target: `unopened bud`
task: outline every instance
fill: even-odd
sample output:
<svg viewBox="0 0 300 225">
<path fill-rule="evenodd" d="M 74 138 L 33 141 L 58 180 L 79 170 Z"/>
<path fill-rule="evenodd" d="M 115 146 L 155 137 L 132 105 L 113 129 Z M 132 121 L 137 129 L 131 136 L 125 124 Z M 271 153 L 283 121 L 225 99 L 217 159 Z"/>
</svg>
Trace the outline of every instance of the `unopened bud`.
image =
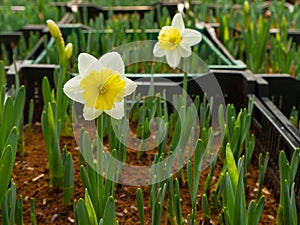
<svg viewBox="0 0 300 225">
<path fill-rule="evenodd" d="M 68 43 L 65 47 L 65 56 L 66 60 L 68 60 L 72 57 L 73 51 L 73 44 L 72 43 Z"/>
<path fill-rule="evenodd" d="M 250 9 L 249 2 L 246 0 L 245 2 L 244 0 L 243 9 L 245 14 L 249 14 Z"/>
<path fill-rule="evenodd" d="M 280 34 L 281 33 L 277 32 L 275 37 L 278 42 L 282 41 L 281 40 Z"/>
<path fill-rule="evenodd" d="M 50 32 L 51 36 L 55 39 L 61 38 L 62 34 L 61 36 L 61 32 L 59 28 L 56 23 L 52 20 L 49 19 L 46 21 Z"/>
<path fill-rule="evenodd" d="M 287 29 L 288 24 L 287 26 L 287 20 L 285 16 L 283 16 L 282 19 L 282 25 L 283 29 Z"/>
<path fill-rule="evenodd" d="M 249 25 L 250 32 L 253 33 L 254 29 L 254 25 L 252 21 Z"/>
</svg>

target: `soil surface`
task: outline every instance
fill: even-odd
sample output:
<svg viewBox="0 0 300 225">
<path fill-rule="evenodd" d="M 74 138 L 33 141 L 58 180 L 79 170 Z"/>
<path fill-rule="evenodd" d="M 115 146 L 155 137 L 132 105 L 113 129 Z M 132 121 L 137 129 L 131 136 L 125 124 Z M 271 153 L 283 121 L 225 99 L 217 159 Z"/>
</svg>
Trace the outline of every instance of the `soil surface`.
<svg viewBox="0 0 300 225">
<path fill-rule="evenodd" d="M 26 156 L 17 156 L 13 173 L 13 179 L 17 186 L 17 191 L 18 195 L 23 195 L 24 201 L 23 209 L 24 215 L 24 224 L 31 224 L 30 217 L 30 210 L 29 201 L 32 196 L 35 201 L 37 224 L 57 224 L 61 225 L 74 224 L 73 206 L 65 206 L 62 202 L 62 191 L 49 187 L 49 170 L 47 166 L 47 155 L 41 127 L 38 123 L 33 128 L 31 137 L 29 138 L 26 127 L 24 129 L 26 152 Z M 115 200 L 119 224 L 129 224 L 131 225 L 140 224 L 137 210 L 136 195 L 136 187 L 121 185 L 116 186 L 116 193 Z M 81 181 L 79 170 L 79 159 L 78 155 L 79 151 L 75 139 L 71 137 L 63 137 L 61 141 L 61 146 L 67 145 L 67 150 L 71 152 L 73 156 L 75 170 L 75 194 L 74 199 L 78 199 L 84 197 L 84 188 Z M 278 205 L 273 195 L 264 186 L 262 193 L 266 198 L 264 210 L 260 222 L 261 225 L 268 224 L 275 224 L 276 214 Z M 248 201 L 255 198 L 258 183 L 257 182 L 258 173 L 254 166 L 250 165 L 247 183 L 246 196 Z M 181 184 L 181 204 L 183 216 L 186 220 L 188 213 L 191 213 L 191 206 L 190 197 L 187 184 Z M 148 206 L 148 201 L 149 191 L 147 187 L 142 187 L 144 200 L 145 216 L 145 224 L 151 224 L 151 210 Z M 202 192 L 201 188 L 208 172 L 208 168 L 201 173 L 201 180 L 199 186 L 199 201 Z M 215 184 L 219 173 L 221 169 L 220 163 L 217 163 L 213 180 L 212 189 Z M 139 163 L 150 164 L 148 163 L 153 158 L 146 154 L 139 159 Z M 127 154 L 127 161 L 137 161 L 137 154 Z M 217 214 L 212 214 L 210 224 L 218 224 L 217 218 Z M 197 221 L 200 221 L 202 217 L 200 202 L 198 209 L 199 212 Z M 162 224 L 166 224 L 165 213 L 165 208 L 164 208 L 162 220 Z"/>
</svg>

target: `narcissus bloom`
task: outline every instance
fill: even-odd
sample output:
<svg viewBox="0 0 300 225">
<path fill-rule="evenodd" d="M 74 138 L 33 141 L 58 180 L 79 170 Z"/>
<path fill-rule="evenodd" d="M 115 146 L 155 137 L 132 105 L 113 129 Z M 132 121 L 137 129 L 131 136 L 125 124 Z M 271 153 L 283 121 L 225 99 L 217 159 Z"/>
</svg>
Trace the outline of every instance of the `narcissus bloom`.
<svg viewBox="0 0 300 225">
<path fill-rule="evenodd" d="M 171 26 L 164 26 L 159 33 L 158 40 L 154 47 L 153 52 L 154 56 L 159 57 L 166 56 L 167 62 L 173 68 L 177 67 L 180 62 L 181 57 L 189 57 L 191 54 L 191 46 L 198 44 L 202 40 L 202 36 L 200 32 L 191 29 L 185 28 L 184 22 L 181 14 L 177 13 L 173 18 Z"/>
<path fill-rule="evenodd" d="M 92 120 L 96 118 L 104 112 L 116 119 L 121 119 L 124 115 L 124 97 L 134 92 L 137 86 L 133 81 L 125 77 L 125 72 L 124 63 L 120 55 L 115 52 L 111 52 L 102 56 L 99 60 L 92 56 L 86 53 L 81 53 L 78 58 L 78 65 L 79 75 L 74 77 L 65 83 L 63 91 L 66 95 L 73 100 L 84 104 L 83 115 L 86 120 Z"/>
</svg>

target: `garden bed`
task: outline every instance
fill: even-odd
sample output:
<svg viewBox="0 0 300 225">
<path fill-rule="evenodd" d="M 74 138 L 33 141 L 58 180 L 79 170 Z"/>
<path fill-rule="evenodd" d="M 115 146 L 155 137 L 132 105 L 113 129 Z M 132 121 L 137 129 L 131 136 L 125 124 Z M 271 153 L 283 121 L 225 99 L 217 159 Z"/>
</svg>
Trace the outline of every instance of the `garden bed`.
<svg viewBox="0 0 300 225">
<path fill-rule="evenodd" d="M 46 152 L 40 125 L 36 124 L 31 135 L 31 140 L 28 136 L 28 127 L 24 128 L 25 133 L 26 153 L 25 157 L 18 156 L 15 163 L 15 167 L 13 177 L 18 186 L 18 193 L 22 194 L 27 193 L 24 197 L 24 220 L 25 224 L 30 223 L 29 206 L 29 198 L 34 196 L 35 202 L 37 219 L 39 223 L 48 224 L 74 224 L 74 217 L 72 207 L 62 205 L 62 191 L 50 188 L 49 183 L 49 170 L 47 167 L 47 152 Z M 233 103 L 239 108 L 247 106 L 247 96 L 254 91 L 255 79 L 251 73 L 232 71 L 220 71 L 216 70 L 214 73 L 220 84 L 225 97 L 226 101 Z M 256 168 L 259 153 L 273 150 L 278 151 L 264 144 L 269 137 L 269 141 L 273 138 L 266 133 L 266 124 L 260 122 L 264 114 L 267 118 L 262 121 L 269 120 L 268 112 L 265 108 L 261 108 L 258 100 L 256 100 L 254 114 L 253 132 L 258 136 L 256 143 L 255 153 L 247 175 L 247 179 L 246 196 L 248 200 L 255 197 L 258 187 L 258 172 Z M 139 218 L 137 210 L 136 195 L 136 187 L 123 185 L 116 185 L 115 201 L 117 218 L 120 224 L 139 224 Z M 266 176 L 266 182 L 263 188 L 262 193 L 266 198 L 263 214 L 259 224 L 275 224 L 276 215 L 278 206 L 279 194 L 278 180 L 270 175 L 278 176 L 276 171 L 278 167 L 273 157 Z M 84 196 L 84 188 L 79 173 L 80 160 L 79 159 L 79 150 L 75 139 L 71 137 L 62 137 L 60 145 L 62 147 L 66 145 L 68 151 L 72 152 L 75 169 L 75 191 L 74 200 Z M 127 153 L 126 162 L 131 164 L 140 165 L 148 165 L 153 162 L 154 152 L 148 152 L 139 158 L 137 157 L 137 153 L 128 149 Z M 180 184 L 180 192 L 183 217 L 186 218 L 191 208 L 190 198 L 190 194 L 188 190 L 187 183 L 183 184 L 181 179 Z M 151 208 L 147 207 L 148 203 L 149 189 L 143 186 L 145 213 L 145 224 L 151 224 Z M 222 168 L 221 161 L 218 160 L 217 166 L 215 167 L 211 190 L 215 187 L 217 180 Z M 201 180 L 199 184 L 199 200 L 203 189 L 203 184 L 209 172 L 209 167 L 201 173 Z M 211 224 L 218 224 L 218 212 L 211 213 Z M 189 84 L 191 95 L 199 94 L 199 90 L 194 90 L 192 84 Z M 203 220 L 203 212 L 197 214 L 197 221 Z M 149 87 L 150 82 L 141 82 L 145 85 Z M 273 154 L 278 161 L 278 156 L 275 151 Z M 272 129 L 279 129 L 273 123 Z M 163 219 L 161 224 L 167 224 L 165 219 Z M 182 80 L 176 76 L 174 80 Z M 162 218 L 165 218 L 165 212 L 164 210 Z M 143 85 L 139 88 L 144 91 Z M 277 121 L 274 117 L 271 121 Z M 129 78 L 135 79 L 134 75 Z M 78 135 L 75 130 L 74 136 Z"/>
<path fill-rule="evenodd" d="M 14 180 L 17 185 L 18 194 L 22 194 L 24 198 L 24 224 L 30 224 L 29 200 L 32 196 L 35 200 L 36 216 L 38 224 L 62 224 L 60 225 L 74 224 L 73 206 L 64 206 L 62 202 L 62 192 L 51 188 L 49 185 L 49 170 L 47 166 L 47 154 L 40 125 L 36 124 L 33 128 L 31 138 L 29 138 L 26 126 L 24 127 L 25 135 L 26 157 L 17 156 L 13 176 Z M 118 185 L 116 189 L 116 198 L 117 218 L 120 224 L 140 224 L 137 210 L 136 195 L 136 187 L 123 185 Z M 79 170 L 80 165 L 78 156 L 79 152 L 77 144 L 74 138 L 68 137 L 63 137 L 61 141 L 61 146 L 67 145 L 68 151 L 72 152 L 74 162 L 75 188 L 74 200 L 84 196 L 84 188 L 80 177 Z M 276 215 L 278 203 L 273 194 L 269 191 L 267 187 L 263 187 L 263 194 L 266 198 L 265 208 L 259 224 L 275 224 Z M 246 195 L 248 199 L 254 198 L 257 191 L 257 170 L 252 166 L 250 166 L 248 175 L 247 184 Z M 181 183 L 181 188 L 182 210 L 185 219 L 191 208 L 190 196 L 187 185 Z M 128 162 L 140 164 L 144 165 L 152 162 L 152 157 L 144 154 L 139 160 L 136 153 L 126 155 Z M 146 210 L 145 217 L 145 224 L 151 224 L 151 208 L 147 208 L 149 192 L 147 187 L 143 187 L 144 197 L 144 205 Z M 199 184 L 199 196 L 202 191 L 203 183 L 210 169 L 206 169 L 201 175 L 201 181 Z M 212 187 L 213 188 L 220 172 L 222 168 L 220 164 L 217 164 L 214 175 Z M 213 215 L 211 220 L 211 224 L 218 224 L 217 219 L 217 215 Z M 200 222 L 203 217 L 202 213 L 199 213 L 196 220 Z M 164 218 L 161 224 L 167 224 Z M 165 211 L 162 216 L 165 218 Z"/>
</svg>

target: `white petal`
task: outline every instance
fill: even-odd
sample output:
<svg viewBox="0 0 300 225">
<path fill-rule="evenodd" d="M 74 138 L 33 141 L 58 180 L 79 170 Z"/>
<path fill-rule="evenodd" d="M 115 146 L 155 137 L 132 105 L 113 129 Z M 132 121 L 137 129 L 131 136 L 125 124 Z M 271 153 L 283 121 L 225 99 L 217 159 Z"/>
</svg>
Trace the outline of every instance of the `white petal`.
<svg viewBox="0 0 300 225">
<path fill-rule="evenodd" d="M 84 103 L 85 102 L 82 96 L 82 90 L 80 88 L 80 80 L 81 80 L 80 76 L 75 76 L 66 82 L 63 88 L 64 93 L 71 99 L 77 102 Z"/>
<path fill-rule="evenodd" d="M 83 110 L 83 115 L 85 120 L 93 120 L 95 119 L 103 113 L 103 111 L 102 110 L 98 110 L 94 108 L 90 107 L 86 107 L 86 105 Z"/>
<path fill-rule="evenodd" d="M 173 17 L 172 21 L 172 24 L 171 25 L 176 28 L 179 29 L 180 32 L 183 32 L 185 29 L 185 27 L 183 19 L 181 13 L 176 13 L 177 14 Z"/>
<path fill-rule="evenodd" d="M 120 54 L 116 52 L 111 52 L 103 55 L 99 60 L 99 61 L 104 67 L 112 69 L 114 71 L 115 71 L 119 72 L 121 76 L 124 75 L 125 71 L 125 68 L 123 60 Z"/>
<path fill-rule="evenodd" d="M 199 32 L 195 30 L 190 29 L 186 29 L 181 35 L 182 35 L 182 41 L 180 41 L 184 44 L 189 44 L 187 45 L 192 46 L 199 43 L 202 39 L 202 34 Z"/>
<path fill-rule="evenodd" d="M 79 53 L 78 60 L 78 67 L 79 75 L 81 76 L 85 76 L 85 75 L 88 70 L 97 60 L 95 57 L 89 54 L 85 53 L 81 53 L 80 55 Z"/>
<path fill-rule="evenodd" d="M 121 119 L 124 115 L 124 101 L 120 102 L 115 102 L 114 107 L 112 110 L 105 110 L 105 114 L 106 113 L 112 117 L 116 119 Z"/>
<path fill-rule="evenodd" d="M 167 63 L 168 63 L 170 67 L 175 68 L 179 65 L 180 59 L 181 57 L 178 51 L 178 49 L 175 50 L 170 52 L 171 51 L 167 51 L 166 54 Z"/>
<path fill-rule="evenodd" d="M 181 42 L 177 48 L 178 51 L 181 57 L 188 57 L 190 56 L 192 52 L 191 51 L 191 47 L 188 45 Z"/>
<path fill-rule="evenodd" d="M 125 90 L 125 96 L 132 94 L 136 89 L 137 88 L 137 84 L 133 81 L 127 78 L 123 78 L 123 79 L 126 83 Z"/>
<path fill-rule="evenodd" d="M 157 42 L 154 47 L 153 50 L 153 55 L 156 57 L 163 57 L 165 55 L 165 51 L 160 48 L 160 46 L 159 42 Z"/>
</svg>

